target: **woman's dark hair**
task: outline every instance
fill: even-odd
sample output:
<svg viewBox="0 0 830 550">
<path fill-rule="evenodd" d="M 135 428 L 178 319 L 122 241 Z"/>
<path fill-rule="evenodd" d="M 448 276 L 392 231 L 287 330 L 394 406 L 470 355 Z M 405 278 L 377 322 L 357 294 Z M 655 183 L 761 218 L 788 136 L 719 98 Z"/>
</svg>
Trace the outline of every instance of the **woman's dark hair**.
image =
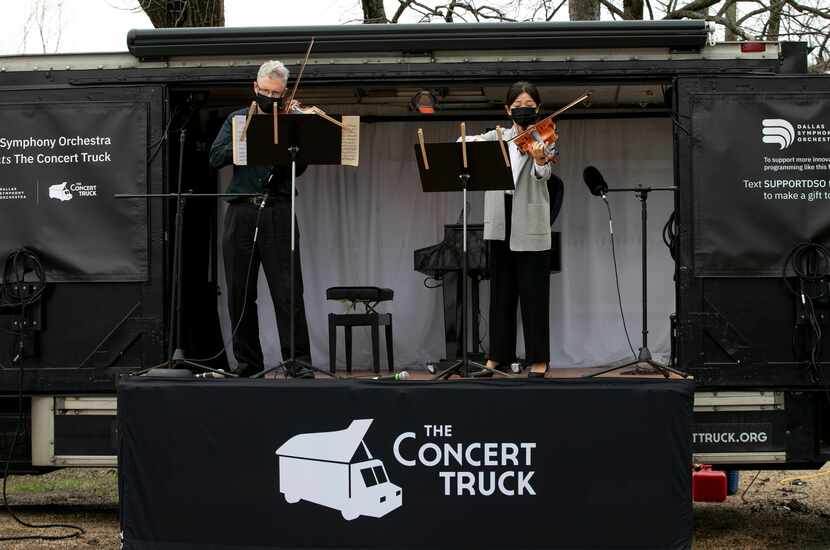
<svg viewBox="0 0 830 550">
<path fill-rule="evenodd" d="M 538 106 L 541 105 L 541 98 L 537 87 L 532 83 L 525 81 L 520 81 L 513 84 L 508 90 L 505 103 L 508 107 L 513 104 L 517 97 L 523 93 L 527 93 L 534 101 Z"/>
</svg>

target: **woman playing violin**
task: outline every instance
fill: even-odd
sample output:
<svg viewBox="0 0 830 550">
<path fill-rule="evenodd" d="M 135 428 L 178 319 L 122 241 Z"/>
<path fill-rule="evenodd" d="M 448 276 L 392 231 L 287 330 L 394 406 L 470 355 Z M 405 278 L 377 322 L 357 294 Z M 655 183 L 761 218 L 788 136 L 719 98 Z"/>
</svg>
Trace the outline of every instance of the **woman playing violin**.
<svg viewBox="0 0 830 550">
<path fill-rule="evenodd" d="M 517 309 L 520 302 L 526 352 L 525 359 L 530 364 L 529 377 L 544 377 L 549 365 L 550 343 L 549 317 L 551 225 L 550 214 L 550 200 L 547 182 L 552 176 L 552 163 L 557 161 L 543 142 L 537 142 L 527 147 L 528 151 L 521 151 L 513 141 L 508 146 L 515 188 L 508 191 L 489 191 L 485 193 L 484 222 L 484 239 L 489 241 L 489 264 L 491 273 L 489 326 L 490 344 L 487 368 L 493 369 L 507 366 L 516 359 Z M 500 133 L 503 140 L 510 140 L 538 120 L 541 98 L 537 87 L 528 82 L 518 82 L 509 87 L 504 108 L 513 122 L 513 127 Z M 491 141 L 499 140 L 499 132 L 494 130 L 471 139 Z"/>
</svg>

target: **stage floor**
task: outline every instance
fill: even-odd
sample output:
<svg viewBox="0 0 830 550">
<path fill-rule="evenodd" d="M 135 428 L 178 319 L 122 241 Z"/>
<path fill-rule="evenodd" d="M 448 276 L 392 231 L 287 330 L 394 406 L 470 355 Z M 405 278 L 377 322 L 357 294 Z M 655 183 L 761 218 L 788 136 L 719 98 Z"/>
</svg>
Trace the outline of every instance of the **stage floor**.
<svg viewBox="0 0 830 550">
<path fill-rule="evenodd" d="M 586 377 L 610 368 L 613 364 L 608 366 L 584 367 L 567 367 L 557 368 L 551 367 L 546 374 L 546 379 L 574 379 Z M 600 375 L 603 378 L 622 378 L 629 379 L 652 378 L 660 379 L 664 378 L 662 374 L 644 369 L 640 369 L 631 366 Z M 384 368 L 377 374 L 369 368 L 353 368 L 352 372 L 348 373 L 343 369 L 338 369 L 334 375 L 339 379 L 370 379 L 376 377 L 387 377 L 391 374 Z M 406 371 L 409 376 L 408 380 L 416 380 L 420 381 L 432 379 L 434 375 L 425 369 L 398 369 L 397 372 Z M 511 378 L 528 378 L 528 369 L 524 369 L 520 374 L 511 374 Z M 283 373 L 268 375 L 265 378 L 284 378 Z M 315 378 L 321 379 L 332 379 L 321 373 L 316 373 Z M 679 375 L 671 374 L 669 379 L 683 379 Z M 496 374 L 491 378 L 495 380 L 507 378 Z M 458 376 L 451 376 L 451 380 L 462 379 Z"/>
</svg>

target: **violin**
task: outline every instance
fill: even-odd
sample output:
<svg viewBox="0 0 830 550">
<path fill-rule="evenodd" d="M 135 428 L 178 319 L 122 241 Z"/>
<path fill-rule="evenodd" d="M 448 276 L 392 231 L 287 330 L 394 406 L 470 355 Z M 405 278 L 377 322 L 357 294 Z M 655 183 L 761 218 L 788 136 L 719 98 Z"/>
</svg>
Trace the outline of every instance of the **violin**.
<svg viewBox="0 0 830 550">
<path fill-rule="evenodd" d="M 558 162 L 558 152 L 557 142 L 559 138 L 555 117 L 568 110 L 583 101 L 590 99 L 591 93 L 586 91 L 586 93 L 550 115 L 538 121 L 530 126 L 522 132 L 518 134 L 509 141 L 513 142 L 523 154 L 530 154 L 532 149 L 536 143 L 543 143 L 546 155 L 554 162 Z"/>
</svg>

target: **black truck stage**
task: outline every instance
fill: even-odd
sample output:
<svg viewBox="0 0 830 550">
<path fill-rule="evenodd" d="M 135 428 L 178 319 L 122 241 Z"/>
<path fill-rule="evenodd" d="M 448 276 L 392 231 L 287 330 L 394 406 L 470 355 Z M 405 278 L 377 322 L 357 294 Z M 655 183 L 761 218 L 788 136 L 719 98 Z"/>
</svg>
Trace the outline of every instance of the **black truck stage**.
<svg viewBox="0 0 830 550">
<path fill-rule="evenodd" d="M 674 199 L 659 207 L 674 212 L 672 259 L 662 284 L 671 285 L 658 330 L 670 335 L 672 365 L 696 378 L 695 425 L 693 431 L 697 459 L 730 467 L 820 467 L 830 456 L 827 265 L 818 246 L 792 254 L 799 244 L 828 245 L 827 218 L 819 207 L 828 197 L 830 78 L 808 74 L 806 45 L 800 43 L 710 43 L 710 29 L 703 21 L 517 25 L 379 26 L 132 31 L 127 40 L 130 53 L 0 57 L 0 259 L 7 257 L 0 308 L 0 439 L 8 446 L 17 423 L 17 393 L 25 395 L 26 445 L 18 445 L 12 471 L 43 471 L 45 468 L 115 464 L 116 381 L 121 377 L 165 361 L 168 347 L 173 204 L 114 200 L 113 193 L 170 192 L 177 187 L 179 129 L 187 127 L 182 186 L 186 191 L 217 193 L 228 177 L 209 168 L 206 152 L 226 114 L 250 102 L 250 86 L 260 62 L 281 58 L 295 74 L 311 36 L 317 41 L 299 97 L 330 112 L 359 115 L 367 133 L 389 148 L 396 138 L 409 162 L 416 128 L 450 139 L 459 120 L 485 127 L 503 119 L 502 97 L 509 83 L 527 78 L 542 87 L 546 107 L 552 110 L 587 89 L 593 90 L 592 103 L 567 113 L 562 122 L 574 134 L 581 124 L 657 125 L 656 149 L 671 179 L 658 182 L 680 188 Z M 224 349 L 222 326 L 223 278 L 218 257 L 222 210 L 213 202 L 190 201 L 183 235 L 185 276 L 183 339 L 189 357 L 208 357 Z M 409 99 L 420 90 L 431 90 L 440 108 L 431 116 L 412 111 Z M 415 333 L 397 332 L 397 339 L 444 350 L 442 335 L 422 342 Z M 573 245 L 581 226 L 562 226 L 563 248 Z M 382 228 L 392 238 L 410 219 Z M 578 265 L 578 258 L 563 258 L 562 274 Z M 439 241 L 445 222 L 434 224 L 432 242 Z M 433 300 L 440 318 L 437 292 L 428 299 L 411 298 L 412 304 Z M 649 226 L 655 242 L 665 217 Z M 224 352 L 208 365 L 227 368 Z M 608 150 L 619 158 L 627 154 L 622 144 Z M 373 175 L 366 161 L 355 173 Z M 13 256 L 25 246 L 35 257 Z M 572 185 L 584 166 L 573 167 Z M 404 158 L 402 152 L 390 152 L 390 159 Z M 659 347 L 668 354 L 669 337 Z M 359 217 L 371 209 L 349 211 Z"/>
</svg>

